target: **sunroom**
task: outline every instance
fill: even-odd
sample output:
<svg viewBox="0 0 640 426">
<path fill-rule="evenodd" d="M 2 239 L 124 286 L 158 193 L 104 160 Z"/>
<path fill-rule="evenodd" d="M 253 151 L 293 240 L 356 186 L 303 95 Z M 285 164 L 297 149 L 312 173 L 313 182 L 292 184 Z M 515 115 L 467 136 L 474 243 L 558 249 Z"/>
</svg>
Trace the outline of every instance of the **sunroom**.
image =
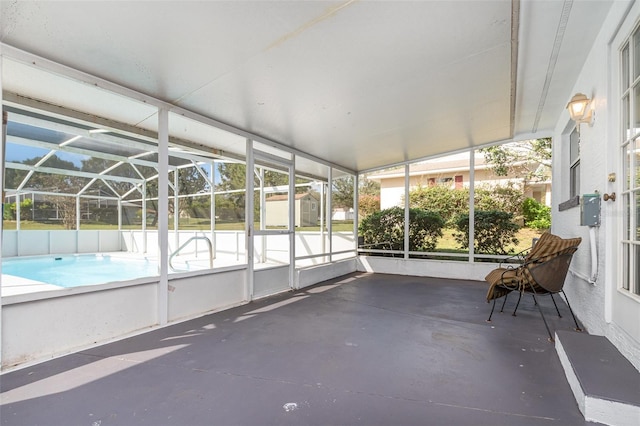
<svg viewBox="0 0 640 426">
<path fill-rule="evenodd" d="M 207 314 L 243 311 L 236 321 L 257 317 L 272 306 L 286 306 L 337 286 L 389 276 L 390 284 L 413 276 L 429 288 L 432 279 L 463 280 L 459 288 L 476 296 L 486 274 L 508 255 L 530 246 L 541 230 L 528 228 L 499 248 L 486 249 L 475 230 L 482 226 L 478 218 L 485 209 L 507 209 L 506 187 L 516 182 L 520 205 L 528 188 L 551 213 L 551 232 L 566 237 L 583 237 L 564 285 L 572 306 L 587 332 L 605 338 L 636 371 L 640 366 L 640 225 L 640 191 L 636 133 L 636 32 L 639 8 L 633 1 L 512 1 L 398 2 L 356 1 L 328 2 L 2 2 L 0 55 L 3 116 L 3 184 L 1 348 L 2 369 L 12 374 L 47 360 L 151 331 L 155 333 L 197 320 L 205 331 Z M 441 234 L 419 247 L 410 235 L 418 191 L 443 187 L 462 196 L 463 210 L 442 212 Z M 549 163 L 507 164 L 514 178 L 502 178 L 485 163 L 487 149 L 515 147 L 537 140 L 548 141 Z M 397 239 L 378 229 L 379 238 L 363 237 L 371 212 L 379 212 L 384 190 L 375 180 L 384 175 L 395 175 L 393 206 L 401 211 Z M 591 113 L 572 121 L 565 106 L 577 92 L 586 92 Z M 583 203 L 598 199 L 598 221 L 584 223 Z M 632 404 L 621 420 L 632 425 L 639 409 Z M 433 298 L 413 282 L 404 290 Z M 488 309 L 482 298 L 468 309 Z M 415 176 L 437 169 L 422 182 Z M 545 328 L 537 317 L 532 326 Z"/>
</svg>

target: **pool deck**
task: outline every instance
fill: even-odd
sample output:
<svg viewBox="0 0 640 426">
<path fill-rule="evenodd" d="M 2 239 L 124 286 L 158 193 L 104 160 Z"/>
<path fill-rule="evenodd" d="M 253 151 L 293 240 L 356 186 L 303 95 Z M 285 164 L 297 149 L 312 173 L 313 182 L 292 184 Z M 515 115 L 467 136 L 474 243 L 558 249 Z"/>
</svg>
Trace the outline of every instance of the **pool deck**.
<svg viewBox="0 0 640 426">
<path fill-rule="evenodd" d="M 1 290 L 1 296 L 3 297 L 21 294 L 32 293 L 44 291 L 60 290 L 64 287 L 54 285 L 7 274 L 2 274 L 1 283 L 2 283 Z"/>
<path fill-rule="evenodd" d="M 1 425 L 357 425 L 586 425 L 569 386 L 553 344 L 548 342 L 545 327 L 531 298 L 524 297 L 516 318 L 507 313 L 494 315 L 493 323 L 485 322 L 491 306 L 485 303 L 486 284 L 478 282 L 378 274 L 355 273 L 302 290 L 279 295 L 3 374 L 0 381 Z M 552 330 L 572 330 L 572 321 L 565 304 L 559 304 L 564 317 L 558 318 L 549 299 L 541 299 Z"/>
</svg>

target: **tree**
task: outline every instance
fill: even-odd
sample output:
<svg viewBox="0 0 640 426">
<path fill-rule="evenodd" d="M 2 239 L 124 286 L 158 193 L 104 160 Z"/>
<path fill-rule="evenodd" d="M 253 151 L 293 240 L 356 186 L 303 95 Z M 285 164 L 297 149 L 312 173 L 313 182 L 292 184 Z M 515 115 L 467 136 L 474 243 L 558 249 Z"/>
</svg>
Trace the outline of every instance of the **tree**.
<svg viewBox="0 0 640 426">
<path fill-rule="evenodd" d="M 217 165 L 218 173 L 220 177 L 220 182 L 216 186 L 216 191 L 243 191 L 226 194 L 221 194 L 216 197 L 216 213 L 222 218 L 231 220 L 244 218 L 246 170 L 246 165 L 239 163 L 228 163 L 222 162 Z M 263 184 L 265 188 L 289 186 L 289 177 L 288 172 L 265 169 L 263 174 L 264 178 Z M 308 186 L 300 186 L 295 188 L 295 194 L 306 193 L 311 193 L 317 200 L 321 199 L 316 191 L 311 190 Z M 254 191 L 254 214 L 257 220 L 260 216 L 260 210 L 259 191 Z M 295 184 L 309 184 L 309 179 L 295 177 Z M 256 173 L 254 173 L 254 189 L 260 188 L 260 179 Z"/>
<path fill-rule="evenodd" d="M 92 157 L 81 161 L 81 170 L 87 172 L 99 174 L 112 167 L 118 162 L 96 157 Z M 130 164 L 124 163 L 109 171 L 108 175 L 135 179 L 141 179 L 140 176 L 133 168 Z M 118 193 L 112 195 L 122 195 L 131 189 L 133 185 L 132 183 L 113 180 L 108 180 L 109 186 Z M 112 194 L 112 190 L 108 188 L 99 180 L 92 185 L 92 189 L 101 189 L 108 193 Z M 157 169 L 153 169 L 153 174 L 157 173 Z M 150 169 L 149 167 L 145 167 L 145 169 Z"/>
<path fill-rule="evenodd" d="M 380 195 L 361 194 L 359 197 L 359 209 L 358 213 L 361 218 L 366 217 L 380 210 Z"/>
<path fill-rule="evenodd" d="M 346 177 L 334 180 L 332 190 L 332 206 L 335 208 L 340 208 L 349 209 L 353 208 L 354 192 L 354 180 L 353 176 L 346 176 Z M 372 200 L 377 196 L 378 202 L 378 211 L 379 207 L 380 183 L 370 180 L 363 176 L 359 181 L 359 205 L 364 201 L 366 205 L 370 205 Z"/>
<path fill-rule="evenodd" d="M 208 183 L 204 176 L 200 173 L 196 167 L 186 167 L 184 168 L 178 169 L 178 186 L 177 190 L 179 195 L 194 194 L 202 193 L 206 191 L 208 187 Z M 184 212 L 192 212 L 198 203 L 194 197 L 179 198 L 178 210 L 177 214 L 179 215 Z M 173 178 L 175 171 L 169 174 L 169 182 L 173 182 Z"/>
<path fill-rule="evenodd" d="M 338 179 L 334 179 L 332 183 L 332 208 L 340 208 L 347 209 L 353 208 L 354 202 L 354 180 L 352 176 L 348 176 Z"/>
<path fill-rule="evenodd" d="M 25 186 L 38 190 L 54 193 L 67 194 L 77 194 L 87 183 L 88 179 L 75 176 L 68 174 L 59 174 L 36 172 L 35 171 L 29 179 Z M 76 198 L 71 196 L 64 196 L 48 195 L 44 198 L 56 211 L 63 223 L 66 229 L 75 229 L 77 215 Z M 80 169 L 72 162 L 60 159 L 57 155 L 53 155 L 44 162 L 43 166 L 56 169 L 67 172 L 72 171 L 77 171 Z M 28 159 L 21 162 L 24 164 L 35 165 L 45 158 L 41 156 Z M 17 174 L 12 177 L 17 180 Z M 13 184 L 20 184 L 14 181 Z"/>
<path fill-rule="evenodd" d="M 500 145 L 484 148 L 479 151 L 483 153 L 486 162 L 490 165 L 494 173 L 499 176 L 505 176 L 512 174 L 523 177 L 528 180 L 544 180 L 548 178 L 551 167 L 551 159 L 552 155 L 550 138 L 542 138 Z"/>
<path fill-rule="evenodd" d="M 226 190 L 243 189 L 245 188 L 246 172 L 246 165 L 241 163 L 237 163 L 219 162 L 217 165 L 218 172 L 220 177 L 220 182 L 217 186 L 217 190 Z"/>
</svg>

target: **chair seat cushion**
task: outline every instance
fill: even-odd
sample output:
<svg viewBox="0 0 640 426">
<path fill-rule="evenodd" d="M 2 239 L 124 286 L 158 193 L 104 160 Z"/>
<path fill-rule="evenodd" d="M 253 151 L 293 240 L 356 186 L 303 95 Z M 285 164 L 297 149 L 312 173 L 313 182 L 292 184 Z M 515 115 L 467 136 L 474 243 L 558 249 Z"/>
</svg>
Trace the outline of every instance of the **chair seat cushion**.
<svg viewBox="0 0 640 426">
<path fill-rule="evenodd" d="M 505 296 L 510 292 L 519 288 L 520 277 L 518 274 L 518 269 L 512 268 L 498 268 L 491 271 L 484 279 L 491 285 L 487 293 L 487 302 Z"/>
</svg>

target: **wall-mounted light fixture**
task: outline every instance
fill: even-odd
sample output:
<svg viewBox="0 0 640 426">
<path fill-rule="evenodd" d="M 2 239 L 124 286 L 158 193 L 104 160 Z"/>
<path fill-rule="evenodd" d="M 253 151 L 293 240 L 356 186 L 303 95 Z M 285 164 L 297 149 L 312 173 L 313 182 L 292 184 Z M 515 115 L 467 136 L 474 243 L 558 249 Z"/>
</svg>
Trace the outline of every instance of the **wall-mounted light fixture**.
<svg viewBox="0 0 640 426">
<path fill-rule="evenodd" d="M 592 126 L 594 118 L 594 113 L 591 107 L 591 101 L 585 94 L 580 93 L 575 94 L 567 105 L 567 106 L 571 119 L 579 126 L 580 123 L 586 123 Z"/>
</svg>

